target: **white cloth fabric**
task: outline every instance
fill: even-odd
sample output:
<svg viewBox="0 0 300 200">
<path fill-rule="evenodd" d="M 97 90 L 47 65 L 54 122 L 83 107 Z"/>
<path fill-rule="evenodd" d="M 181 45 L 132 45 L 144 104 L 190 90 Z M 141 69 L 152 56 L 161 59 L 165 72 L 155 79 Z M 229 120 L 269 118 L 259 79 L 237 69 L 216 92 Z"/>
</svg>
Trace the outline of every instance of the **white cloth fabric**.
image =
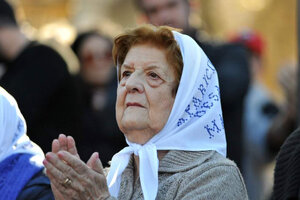
<svg viewBox="0 0 300 200">
<path fill-rule="evenodd" d="M 125 148 L 115 155 L 112 159 L 111 167 L 107 179 L 109 190 L 111 195 L 117 197 L 120 187 L 122 173 L 126 167 L 132 153 L 139 156 L 140 168 L 140 180 L 145 200 L 154 200 L 156 196 L 158 188 L 158 171 L 159 161 L 157 155 L 157 150 L 176 150 L 197 151 L 214 150 L 226 157 L 226 141 L 223 121 L 220 100 L 219 87 L 217 73 L 212 64 L 205 54 L 195 41 L 189 36 L 173 31 L 174 36 L 180 48 L 184 63 L 183 70 L 179 86 L 173 107 L 168 120 L 164 128 L 144 145 L 134 144 L 128 141 L 127 142 L 129 146 Z"/>
<path fill-rule="evenodd" d="M 26 123 L 22 115 L 14 98 L 9 94 L 0 86 L 0 162 L 13 154 L 18 153 L 26 153 L 31 154 L 37 156 L 33 156 L 31 161 L 37 164 L 42 166 L 42 162 L 44 158 L 43 151 L 35 143 L 31 142 L 26 133 Z"/>
</svg>

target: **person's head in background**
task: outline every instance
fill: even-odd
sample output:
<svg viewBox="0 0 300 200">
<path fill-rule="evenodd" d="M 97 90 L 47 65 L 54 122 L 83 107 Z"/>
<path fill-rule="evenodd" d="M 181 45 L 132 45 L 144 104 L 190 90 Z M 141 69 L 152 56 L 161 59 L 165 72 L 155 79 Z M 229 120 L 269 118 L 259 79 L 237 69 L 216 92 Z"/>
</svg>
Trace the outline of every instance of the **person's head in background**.
<svg viewBox="0 0 300 200">
<path fill-rule="evenodd" d="M 27 135 L 27 126 L 24 118 L 20 111 L 17 103 L 13 96 L 12 96 L 5 90 L 0 86 L 0 163 L 6 158 L 14 154 L 23 153 L 36 154 L 42 157 L 41 162 L 44 155 L 41 149 L 36 144 L 31 141 Z"/>
<path fill-rule="evenodd" d="M 0 3 L 0 27 L 9 26 L 17 27 L 17 23 L 13 9 L 5 0 L 1 0 Z"/>
<path fill-rule="evenodd" d="M 90 85 L 95 86 L 103 86 L 109 83 L 112 78 L 115 74 L 114 73 L 113 62 L 111 53 L 112 49 L 112 43 L 109 38 L 102 35 L 95 31 L 88 32 L 82 33 L 81 32 L 75 40 L 71 47 L 77 56 L 80 62 L 80 73 L 84 81 Z"/>
<path fill-rule="evenodd" d="M 149 23 L 159 26 L 166 25 L 176 28 L 182 29 L 185 33 L 189 28 L 189 20 L 190 8 L 189 1 L 187 0 L 135 0 L 137 5 L 145 14 Z"/>
<path fill-rule="evenodd" d="M 0 171 L 1 183 L 0 192 L 2 199 L 30 199 L 20 197 L 32 196 L 30 197 L 41 195 L 39 196 L 51 194 L 49 181 L 43 173 L 44 168 L 42 162 L 44 158 L 44 154 L 40 147 L 33 143 L 26 134 L 27 128 L 25 120 L 19 109 L 16 101 L 10 94 L 1 87 L 0 88 Z M 38 198 L 29 198 L 33 200 Z"/>
<path fill-rule="evenodd" d="M 25 36 L 19 29 L 15 16 L 13 9 L 5 0 L 1 0 L 0 3 L 0 63 L 6 63 L 14 59 L 22 49 L 27 43 L 27 40 Z"/>
<path fill-rule="evenodd" d="M 262 57 L 264 53 L 265 45 L 265 43 L 262 37 L 259 33 L 249 30 L 247 30 L 237 34 L 230 39 L 231 42 L 241 44 L 245 46 L 249 53 L 250 58 L 251 70 L 251 76 L 253 79 L 260 78 L 258 77 L 262 74 L 263 68 Z"/>
</svg>

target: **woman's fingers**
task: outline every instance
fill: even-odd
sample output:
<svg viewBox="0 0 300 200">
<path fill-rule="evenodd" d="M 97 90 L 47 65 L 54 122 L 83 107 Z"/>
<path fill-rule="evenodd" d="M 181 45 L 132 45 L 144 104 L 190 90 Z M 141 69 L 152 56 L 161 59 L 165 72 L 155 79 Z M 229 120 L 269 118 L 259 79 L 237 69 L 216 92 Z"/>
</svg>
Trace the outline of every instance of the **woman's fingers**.
<svg viewBox="0 0 300 200">
<path fill-rule="evenodd" d="M 79 159 L 79 155 L 76 147 L 75 141 L 72 136 L 67 136 L 67 146 L 68 152 L 72 154 L 73 155 L 77 156 Z"/>
<path fill-rule="evenodd" d="M 53 193 L 55 197 L 55 200 L 63 200 L 74 199 L 78 199 L 78 195 L 79 197 L 77 190 L 73 189 L 74 185 L 75 184 L 71 182 L 71 185 L 65 185 L 59 181 L 59 179 L 53 175 L 52 174 L 49 169 L 48 171 L 47 169 L 47 175 L 49 178 L 51 182 L 51 186 Z"/>
<path fill-rule="evenodd" d="M 78 153 L 77 150 L 76 146 L 75 141 L 72 136 L 67 136 L 63 134 L 60 134 L 58 138 L 58 139 L 53 140 L 52 145 L 52 151 L 53 153 L 57 153 L 61 150 L 67 151 L 79 158 L 80 158 Z"/>
<path fill-rule="evenodd" d="M 102 163 L 98 155 L 98 158 L 95 163 L 93 167 L 94 170 L 99 173 L 105 175 L 104 172 Z"/>
<path fill-rule="evenodd" d="M 60 134 L 58 138 L 58 140 L 60 144 L 60 150 L 63 150 L 68 151 L 67 139 L 66 135 L 62 134 Z"/>
<path fill-rule="evenodd" d="M 63 186 L 63 191 L 60 190 L 62 190 L 62 186 L 61 183 L 57 182 L 56 178 L 54 178 L 54 176 L 50 173 L 52 172 L 47 171 L 47 175 L 49 178 L 51 182 L 51 188 L 55 197 L 55 200 L 59 199 L 60 200 L 64 200 L 65 198 L 64 199 L 64 194 L 67 194 L 64 192 L 66 192 L 64 187 Z"/>
<path fill-rule="evenodd" d="M 105 174 L 104 176 L 103 168 L 102 164 L 99 158 L 99 154 L 96 152 L 92 154 L 92 155 L 88 161 L 87 164 L 91 171 L 89 176 L 92 181 L 98 186 L 96 187 L 91 187 L 90 190 L 90 194 L 94 195 L 94 197 L 101 197 L 104 199 L 108 198 L 110 195 L 108 191 L 108 189 Z"/>
<path fill-rule="evenodd" d="M 67 194 L 74 195 L 74 190 L 81 199 L 92 199 L 105 198 L 109 197 L 109 194 L 106 182 L 106 179 L 103 173 L 102 165 L 99 159 L 98 153 L 94 153 L 89 160 L 88 165 L 83 162 L 78 158 L 70 153 L 66 151 L 60 151 L 56 154 L 52 153 L 47 153 L 46 158 L 44 162 L 45 167 L 47 168 L 47 172 L 50 176 L 49 177 L 54 186 L 63 194 Z M 61 188 L 65 188 L 63 192 Z M 63 185 L 64 187 L 58 188 Z M 69 195 L 64 195 L 67 197 Z"/>
<path fill-rule="evenodd" d="M 58 140 L 56 139 L 54 139 L 52 143 L 52 151 L 53 153 L 57 153 L 60 149 L 60 145 Z"/>
<path fill-rule="evenodd" d="M 103 175 L 104 175 L 103 168 L 102 164 L 99 158 L 99 155 L 96 151 L 95 154 L 94 152 L 88 161 L 87 164 L 90 168 L 99 173 Z"/>
<path fill-rule="evenodd" d="M 91 156 L 87 162 L 87 165 L 91 168 L 93 168 L 94 164 L 99 157 L 99 154 L 96 152 L 94 152 Z"/>
<path fill-rule="evenodd" d="M 81 175 L 86 173 L 88 169 L 88 166 L 76 156 L 73 155 L 66 151 L 59 151 L 57 154 L 60 159 L 64 161 L 77 173 Z"/>
<path fill-rule="evenodd" d="M 61 195 L 61 193 L 54 184 L 51 183 L 51 187 L 53 194 L 55 198 L 55 200 L 64 200 L 65 199 L 63 195 L 62 193 Z"/>
<path fill-rule="evenodd" d="M 49 153 L 46 156 L 46 160 L 43 162 L 47 170 L 47 174 L 52 184 L 63 194 L 72 195 L 70 194 L 74 195 L 74 193 L 82 195 L 86 197 L 90 195 L 84 186 L 87 185 L 84 181 L 89 181 L 90 180 L 85 180 L 86 178 L 87 177 L 82 177 L 78 174 L 69 166 L 58 158 L 56 155 L 57 154 Z"/>
<path fill-rule="evenodd" d="M 59 179 L 61 183 L 64 183 L 66 178 L 70 178 L 72 180 L 78 179 L 78 176 L 76 172 L 66 163 L 58 158 L 56 154 L 52 153 L 47 153 L 46 156 L 46 160 L 44 164 L 47 169 L 47 171 L 49 170 L 52 174 L 53 175 Z"/>
</svg>

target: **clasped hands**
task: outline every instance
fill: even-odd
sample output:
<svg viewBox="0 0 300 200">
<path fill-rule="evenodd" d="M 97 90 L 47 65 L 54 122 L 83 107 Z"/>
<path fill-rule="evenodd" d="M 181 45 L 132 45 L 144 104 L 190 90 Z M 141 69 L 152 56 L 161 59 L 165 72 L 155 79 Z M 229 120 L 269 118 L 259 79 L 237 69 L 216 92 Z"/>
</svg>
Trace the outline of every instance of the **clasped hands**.
<svg viewBox="0 0 300 200">
<path fill-rule="evenodd" d="M 52 145 L 52 152 L 48 152 L 45 159 L 43 163 L 46 169 L 47 176 L 49 177 L 51 183 L 51 187 L 56 200 L 82 200 L 93 199 L 98 200 L 106 199 L 110 197 L 102 164 L 99 158 L 99 154 L 94 152 L 86 164 L 80 158 L 77 151 L 74 139 L 70 136 L 67 137 L 61 133 L 57 139 L 53 140 Z"/>
</svg>

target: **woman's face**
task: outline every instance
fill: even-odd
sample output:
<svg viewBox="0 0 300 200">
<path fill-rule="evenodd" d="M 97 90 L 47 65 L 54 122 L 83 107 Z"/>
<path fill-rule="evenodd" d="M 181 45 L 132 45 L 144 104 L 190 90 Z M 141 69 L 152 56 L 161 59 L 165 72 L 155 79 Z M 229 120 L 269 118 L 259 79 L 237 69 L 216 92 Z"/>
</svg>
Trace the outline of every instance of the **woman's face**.
<svg viewBox="0 0 300 200">
<path fill-rule="evenodd" d="M 120 70 L 121 77 L 117 92 L 116 113 L 117 122 L 120 129 L 129 141 L 140 144 L 144 144 L 162 129 L 167 121 L 174 102 L 174 98 L 172 94 L 172 90 L 175 86 L 175 76 L 172 69 L 167 62 L 165 52 L 158 48 L 147 45 L 138 45 L 132 47 L 127 54 L 123 64 Z"/>
<path fill-rule="evenodd" d="M 81 73 L 85 81 L 93 85 L 104 85 L 108 83 L 111 79 L 114 71 L 112 66 L 113 62 L 111 55 L 111 49 L 107 41 L 103 39 L 99 36 L 90 36 L 83 44 L 80 53 L 80 58 L 82 67 L 81 69 Z"/>
</svg>

